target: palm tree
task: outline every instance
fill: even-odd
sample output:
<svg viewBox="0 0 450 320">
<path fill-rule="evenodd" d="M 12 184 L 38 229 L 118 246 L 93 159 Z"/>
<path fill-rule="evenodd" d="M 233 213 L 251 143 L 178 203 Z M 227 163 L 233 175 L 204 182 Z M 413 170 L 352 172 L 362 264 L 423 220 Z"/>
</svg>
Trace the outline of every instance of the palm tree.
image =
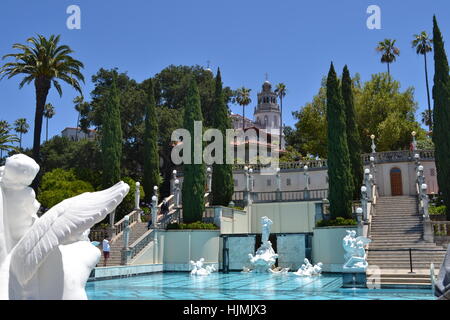
<svg viewBox="0 0 450 320">
<path fill-rule="evenodd" d="M 26 84 L 34 82 L 36 94 L 36 104 L 34 128 L 33 157 L 39 162 L 40 145 L 44 107 L 46 103 L 47 96 L 52 85 L 53 85 L 61 97 L 62 89 L 58 80 L 65 82 L 81 93 L 80 81 L 84 82 L 84 78 L 79 69 L 84 68 L 83 63 L 71 57 L 72 49 L 66 45 L 59 45 L 60 36 L 51 35 L 48 39 L 41 35 L 37 35 L 37 37 L 32 37 L 26 40 L 28 44 L 14 44 L 12 49 L 17 49 L 21 52 L 4 55 L 3 59 L 11 57 L 16 61 L 5 63 L 0 69 L 1 80 L 5 77 L 11 78 L 17 75 L 23 74 L 25 75 L 19 85 L 20 89 Z M 36 181 L 34 186 L 36 187 L 38 182 Z"/>
<path fill-rule="evenodd" d="M 16 135 L 9 134 L 11 128 L 9 124 L 6 120 L 1 120 L 0 123 L 0 162 L 3 158 L 3 151 L 7 151 L 9 149 L 15 149 L 17 148 L 12 145 L 12 143 L 19 142 L 19 140 Z"/>
<path fill-rule="evenodd" d="M 280 83 L 276 85 L 275 93 L 277 94 L 280 100 L 280 128 L 279 147 L 281 151 L 282 143 L 282 136 L 283 120 L 282 115 L 283 117 L 283 99 L 286 95 L 287 91 L 286 89 L 286 85 L 284 83 Z"/>
<path fill-rule="evenodd" d="M 48 141 L 48 120 L 50 119 L 56 114 L 55 109 L 51 103 L 49 103 L 45 105 L 44 110 L 44 116 L 46 119 L 46 141 Z"/>
<path fill-rule="evenodd" d="M 395 45 L 396 40 L 389 39 L 385 39 L 384 41 L 379 42 L 378 46 L 376 47 L 376 51 L 382 53 L 381 62 L 383 63 L 387 63 L 388 71 L 389 76 L 390 74 L 390 64 L 395 61 L 396 61 L 396 56 L 400 56 L 400 51 Z"/>
<path fill-rule="evenodd" d="M 75 104 L 75 108 L 78 113 L 78 115 L 76 127 L 76 134 L 75 141 L 77 141 L 78 129 L 80 126 L 80 122 L 81 112 L 83 109 L 83 107 L 88 103 L 84 101 L 84 97 L 81 95 L 74 98 L 73 103 Z"/>
<path fill-rule="evenodd" d="M 424 56 L 425 68 L 426 87 L 427 91 L 428 105 L 428 114 L 430 115 L 432 114 L 431 109 L 430 98 L 428 78 L 427 61 L 427 53 L 432 51 L 432 44 L 433 40 L 429 38 L 429 36 L 424 30 L 419 34 L 415 34 L 412 43 L 412 47 L 416 49 L 416 53 Z M 432 130 L 432 117 L 430 117 L 427 122 L 430 133 Z"/>
<path fill-rule="evenodd" d="M 22 140 L 22 135 L 27 133 L 29 128 L 29 124 L 28 124 L 26 119 L 24 118 L 18 118 L 14 123 L 14 129 L 18 134 L 19 132 L 19 144 L 21 150 L 22 148 L 22 144 L 21 146 Z"/>
<path fill-rule="evenodd" d="M 251 101 L 250 95 L 251 89 L 248 89 L 244 87 L 240 87 L 242 88 L 237 89 L 236 94 L 236 99 L 235 99 L 238 104 L 242 106 L 243 114 L 242 113 L 243 121 L 243 130 L 245 130 L 245 107 L 250 104 L 252 100 Z"/>
</svg>

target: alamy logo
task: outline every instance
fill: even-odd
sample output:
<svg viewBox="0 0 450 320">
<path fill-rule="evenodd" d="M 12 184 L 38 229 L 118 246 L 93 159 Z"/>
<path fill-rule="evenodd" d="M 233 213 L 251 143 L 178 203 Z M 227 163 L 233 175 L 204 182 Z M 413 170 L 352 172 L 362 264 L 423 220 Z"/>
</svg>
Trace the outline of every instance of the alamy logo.
<svg viewBox="0 0 450 320">
<path fill-rule="evenodd" d="M 370 5 L 367 9 L 367 14 L 370 14 L 366 22 L 367 28 L 371 30 L 376 29 L 381 29 L 381 10 L 379 6 L 375 5 Z"/>
<path fill-rule="evenodd" d="M 81 29 L 81 10 L 79 6 L 77 5 L 71 5 L 66 9 L 66 13 L 71 15 L 67 18 L 66 23 L 66 25 L 68 29 L 72 30 L 77 29 Z"/>
</svg>

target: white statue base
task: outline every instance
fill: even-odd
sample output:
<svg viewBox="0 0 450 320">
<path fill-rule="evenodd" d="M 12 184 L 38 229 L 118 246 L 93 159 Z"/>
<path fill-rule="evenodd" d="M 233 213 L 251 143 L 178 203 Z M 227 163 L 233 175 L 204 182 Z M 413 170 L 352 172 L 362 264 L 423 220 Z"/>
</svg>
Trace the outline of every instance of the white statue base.
<svg viewBox="0 0 450 320">
<path fill-rule="evenodd" d="M 249 257 L 252 271 L 259 273 L 264 273 L 271 272 L 272 267 L 275 263 L 278 256 L 273 249 L 270 241 L 265 241 L 261 246 L 256 252 L 255 256 L 249 253 Z"/>
<path fill-rule="evenodd" d="M 312 265 L 306 257 L 304 260 L 305 264 L 301 264 L 303 265 L 296 271 L 298 272 L 294 272 L 295 275 L 305 277 L 316 276 L 320 276 L 322 271 L 322 266 L 324 265 L 320 262 L 315 265 Z"/>
<path fill-rule="evenodd" d="M 366 288 L 367 286 L 366 271 L 368 266 L 367 259 L 367 254 L 364 247 L 372 241 L 364 236 L 356 237 L 356 231 L 352 230 L 352 231 L 347 230 L 347 234 L 343 240 L 343 246 L 345 251 L 344 260 L 346 261 L 343 266 L 343 288 Z"/>
</svg>

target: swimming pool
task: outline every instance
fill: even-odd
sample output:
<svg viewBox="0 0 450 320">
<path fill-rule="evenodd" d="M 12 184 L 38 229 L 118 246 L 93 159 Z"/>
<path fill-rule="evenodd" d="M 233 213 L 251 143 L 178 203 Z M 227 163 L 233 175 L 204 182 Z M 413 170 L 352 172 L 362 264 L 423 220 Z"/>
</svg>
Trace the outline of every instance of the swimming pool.
<svg viewBox="0 0 450 320">
<path fill-rule="evenodd" d="M 371 290 L 367 289 L 342 289 L 342 278 L 338 275 L 324 274 L 318 277 L 310 278 L 302 278 L 290 273 L 285 275 L 237 273 L 226 274 L 215 273 L 205 277 L 197 276 L 192 276 L 188 273 L 157 273 L 150 275 L 90 282 L 85 286 L 89 300 L 238 300 L 435 300 L 430 290 L 388 289 Z"/>
</svg>

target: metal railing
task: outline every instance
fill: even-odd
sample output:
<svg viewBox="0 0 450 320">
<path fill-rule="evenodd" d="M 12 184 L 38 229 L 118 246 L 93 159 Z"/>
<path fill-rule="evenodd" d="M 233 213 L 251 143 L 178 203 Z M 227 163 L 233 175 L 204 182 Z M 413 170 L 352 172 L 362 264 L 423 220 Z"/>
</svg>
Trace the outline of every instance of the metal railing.
<svg viewBox="0 0 450 320">
<path fill-rule="evenodd" d="M 132 244 L 129 246 L 130 254 L 130 260 L 131 260 L 139 253 L 149 244 L 154 240 L 155 233 L 154 229 L 150 229 L 139 238 Z"/>
</svg>

